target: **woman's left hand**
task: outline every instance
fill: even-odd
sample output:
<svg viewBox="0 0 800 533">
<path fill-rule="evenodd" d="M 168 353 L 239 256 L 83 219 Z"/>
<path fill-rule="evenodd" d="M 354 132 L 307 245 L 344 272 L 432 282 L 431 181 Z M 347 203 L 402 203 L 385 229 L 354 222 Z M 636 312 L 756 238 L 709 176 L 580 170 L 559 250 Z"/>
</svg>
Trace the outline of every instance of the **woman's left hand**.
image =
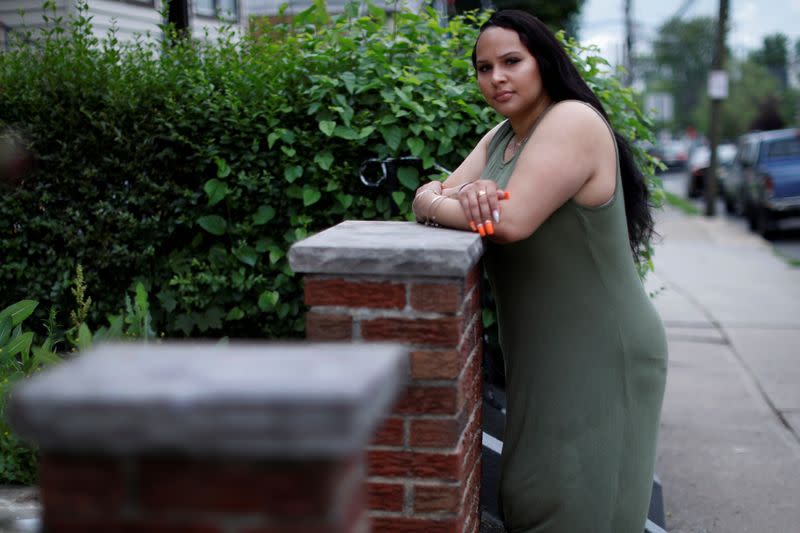
<svg viewBox="0 0 800 533">
<path fill-rule="evenodd" d="M 458 198 L 466 218 L 470 221 L 470 227 L 482 236 L 494 234 L 494 223 L 500 223 L 499 200 L 505 197 L 505 193 L 497 187 L 496 183 L 490 180 L 476 180 L 459 191 Z"/>
</svg>

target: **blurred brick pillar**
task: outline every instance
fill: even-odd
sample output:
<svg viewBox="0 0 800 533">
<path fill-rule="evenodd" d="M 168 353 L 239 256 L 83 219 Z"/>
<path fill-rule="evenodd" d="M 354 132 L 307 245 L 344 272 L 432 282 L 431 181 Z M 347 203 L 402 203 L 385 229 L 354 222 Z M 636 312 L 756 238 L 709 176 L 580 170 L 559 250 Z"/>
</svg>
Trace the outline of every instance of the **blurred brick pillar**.
<svg viewBox="0 0 800 533">
<path fill-rule="evenodd" d="M 305 300 L 310 309 L 306 317 L 307 339 L 315 341 L 391 341 L 405 343 L 410 351 L 411 380 L 409 386 L 368 447 L 368 493 L 371 522 L 375 532 L 473 533 L 479 529 L 478 502 L 480 483 L 481 431 L 481 330 L 478 262 L 483 250 L 479 236 L 469 233 L 421 226 L 413 223 L 347 221 L 294 245 L 289 256 L 293 270 L 305 274 Z"/>
<path fill-rule="evenodd" d="M 370 531 L 366 511 L 364 448 L 383 413 L 393 402 L 407 371 L 407 352 L 398 345 L 360 346 L 318 344 L 266 345 L 126 345 L 106 345 L 33 379 L 15 391 L 8 409 L 14 429 L 41 446 L 40 481 L 43 533 L 362 533 Z"/>
</svg>

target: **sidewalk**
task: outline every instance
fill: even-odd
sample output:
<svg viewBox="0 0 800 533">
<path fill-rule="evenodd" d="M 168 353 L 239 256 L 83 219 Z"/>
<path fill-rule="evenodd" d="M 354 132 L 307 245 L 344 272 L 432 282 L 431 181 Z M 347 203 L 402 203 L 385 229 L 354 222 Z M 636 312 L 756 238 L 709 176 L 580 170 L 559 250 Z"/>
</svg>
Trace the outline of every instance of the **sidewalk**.
<svg viewBox="0 0 800 533">
<path fill-rule="evenodd" d="M 656 273 L 648 279 L 649 290 L 663 289 L 654 299 L 665 323 L 670 344 L 670 370 L 662 418 L 657 470 L 663 483 L 669 533 L 797 533 L 800 529 L 800 268 L 791 268 L 766 242 L 726 220 L 690 217 L 669 209 L 658 215 L 657 229 L 663 238 L 656 248 Z"/>
</svg>

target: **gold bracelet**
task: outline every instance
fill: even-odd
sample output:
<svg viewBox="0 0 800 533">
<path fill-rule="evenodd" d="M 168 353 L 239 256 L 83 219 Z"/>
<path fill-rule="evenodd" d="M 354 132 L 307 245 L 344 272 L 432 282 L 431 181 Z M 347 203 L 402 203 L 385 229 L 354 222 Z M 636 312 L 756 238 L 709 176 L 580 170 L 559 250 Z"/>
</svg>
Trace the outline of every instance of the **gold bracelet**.
<svg viewBox="0 0 800 533">
<path fill-rule="evenodd" d="M 412 202 L 412 211 L 417 215 L 417 210 L 416 205 L 418 200 L 424 196 L 426 192 L 433 192 L 432 189 L 426 189 L 416 194 Z M 423 222 L 420 216 L 417 216 L 417 222 Z M 427 215 L 425 218 L 427 223 Z"/>
<path fill-rule="evenodd" d="M 436 222 L 436 213 L 441 204 L 447 197 L 443 195 L 440 195 L 432 201 L 429 207 L 428 212 L 428 221 L 425 223 L 435 226 L 439 226 Z"/>
</svg>

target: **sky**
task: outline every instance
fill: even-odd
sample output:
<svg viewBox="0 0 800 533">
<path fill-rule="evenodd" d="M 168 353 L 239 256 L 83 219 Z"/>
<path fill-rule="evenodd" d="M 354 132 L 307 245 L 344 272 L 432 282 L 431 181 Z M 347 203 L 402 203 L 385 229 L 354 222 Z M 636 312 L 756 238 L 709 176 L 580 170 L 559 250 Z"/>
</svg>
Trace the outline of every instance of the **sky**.
<svg viewBox="0 0 800 533">
<path fill-rule="evenodd" d="M 729 19 L 732 23 L 728 38 L 728 44 L 736 56 L 742 56 L 751 50 L 760 48 L 764 36 L 779 32 L 788 36 L 792 47 L 800 37 L 800 0 L 729 0 Z M 594 44 L 600 46 L 603 56 L 613 64 L 621 63 L 624 34 L 624 0 L 586 0 L 582 10 L 579 37 L 582 44 Z M 638 50 L 646 50 L 647 43 L 656 35 L 658 27 L 677 12 L 684 3 L 691 3 L 682 18 L 687 19 L 699 16 L 717 16 L 719 9 L 719 0 L 632 0 L 632 16 L 636 29 L 634 33 Z"/>
</svg>

